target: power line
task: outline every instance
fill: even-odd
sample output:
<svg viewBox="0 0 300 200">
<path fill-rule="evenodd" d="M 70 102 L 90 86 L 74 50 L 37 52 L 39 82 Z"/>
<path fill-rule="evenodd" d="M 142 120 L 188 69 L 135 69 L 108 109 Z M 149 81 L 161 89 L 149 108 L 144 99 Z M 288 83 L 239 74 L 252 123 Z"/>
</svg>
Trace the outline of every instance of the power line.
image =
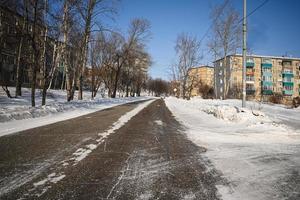
<svg viewBox="0 0 300 200">
<path fill-rule="evenodd" d="M 218 14 L 217 16 L 213 21 L 217 20 L 221 15 L 223 12 L 229 1 L 230 0 L 226 0 L 226 1 L 223 6 L 221 10 Z M 213 26 L 213 24 L 212 22 L 208 28 L 205 33 L 200 40 L 200 42 L 201 44 L 204 39 L 208 34 L 210 30 Z"/>
<path fill-rule="evenodd" d="M 266 0 L 262 3 L 248 14 L 246 17 L 246 19 L 253 14 L 258 10 L 264 6 L 269 0 Z M 238 23 L 238 24 L 242 22 L 243 22 L 244 18 L 244 16 Z"/>
<path fill-rule="evenodd" d="M 258 6 L 253 10 L 246 16 L 246 19 L 253 14 L 258 10 L 264 6 L 269 0 L 266 0 Z M 211 23 L 211 24 L 203 36 L 200 41 L 201 44 L 202 42 L 208 34 L 210 30 L 213 26 L 213 23 Z M 218 19 L 221 15 L 223 12 L 229 1 L 226 1 L 221 11 L 218 15 L 214 20 L 214 21 Z M 239 25 L 242 21 L 243 23 L 244 17 L 238 22 Z"/>
</svg>

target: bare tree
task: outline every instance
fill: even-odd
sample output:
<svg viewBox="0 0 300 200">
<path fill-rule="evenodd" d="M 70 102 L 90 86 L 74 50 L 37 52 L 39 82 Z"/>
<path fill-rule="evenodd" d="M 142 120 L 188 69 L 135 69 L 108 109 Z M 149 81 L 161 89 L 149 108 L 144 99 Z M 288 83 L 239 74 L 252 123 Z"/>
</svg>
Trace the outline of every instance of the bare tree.
<svg viewBox="0 0 300 200">
<path fill-rule="evenodd" d="M 147 88 L 150 93 L 154 93 L 155 96 L 159 96 L 165 94 L 163 95 L 168 95 L 170 92 L 170 83 L 164 80 L 158 78 L 156 79 L 149 78 L 147 82 Z"/>
<path fill-rule="evenodd" d="M 25 9 L 27 23 L 31 23 L 31 28 L 27 27 L 26 33 L 28 37 L 29 41 L 32 58 L 31 65 L 31 104 L 33 108 L 35 105 L 35 94 L 37 82 L 37 73 L 39 69 L 41 58 L 41 52 L 42 48 L 41 44 L 43 44 L 43 36 L 45 33 L 44 20 L 43 15 L 45 7 L 44 4 L 46 2 L 39 0 L 31 0 L 33 1 L 28 1 L 28 5 L 27 3 Z"/>
<path fill-rule="evenodd" d="M 187 93 L 189 74 L 189 70 L 193 67 L 197 66 L 202 57 L 201 53 L 200 52 L 200 43 L 196 37 L 183 33 L 179 35 L 178 35 L 175 48 L 177 58 L 177 62 L 172 69 L 173 71 L 173 75 L 174 77 L 178 76 L 178 81 L 180 85 L 180 96 L 183 98 L 187 98 Z"/>
<path fill-rule="evenodd" d="M 212 9 L 211 14 L 211 18 L 213 22 L 213 26 L 211 38 L 208 44 L 209 49 L 213 53 L 215 60 L 217 59 L 224 58 L 223 63 L 222 69 L 215 69 L 215 75 L 220 77 L 224 82 L 228 82 L 230 80 L 224 80 L 230 78 L 230 69 L 229 69 L 227 57 L 229 54 L 236 53 L 237 49 L 241 47 L 241 26 L 239 26 L 240 17 L 239 14 L 227 0 L 223 4 L 217 5 Z M 228 93 L 229 87 L 230 84 L 225 84 L 225 86 L 223 94 L 223 98 L 226 98 L 226 94 Z"/>
<path fill-rule="evenodd" d="M 80 59 L 80 63 L 81 69 L 80 67 L 79 84 L 79 88 L 78 99 L 82 101 L 83 95 L 83 89 L 84 73 L 86 66 L 88 54 L 88 49 L 93 25 L 99 25 L 99 23 L 95 22 L 96 16 L 102 15 L 111 17 L 115 13 L 115 9 L 112 3 L 111 5 L 111 2 L 113 1 L 99 0 L 89 0 L 85 1 L 80 1 L 79 0 L 80 4 L 78 4 L 78 10 L 82 18 L 83 22 L 83 27 L 84 27 L 82 43 L 81 48 Z"/>
<path fill-rule="evenodd" d="M 150 35 L 150 23 L 148 20 L 144 19 L 134 19 L 133 21 L 132 19 L 128 32 L 128 37 L 126 41 L 124 42 L 122 46 L 118 51 L 115 58 L 116 67 L 116 71 L 115 75 L 113 92 L 112 97 L 115 99 L 118 86 L 121 70 L 132 54 L 140 49 L 143 49 L 145 46 L 145 42 L 149 39 Z"/>
<path fill-rule="evenodd" d="M 91 65 L 91 90 L 92 92 L 91 97 L 93 100 L 96 96 L 100 86 L 103 81 L 103 70 L 105 61 L 107 54 L 106 47 L 106 37 L 104 33 L 100 31 L 96 37 L 95 39 L 91 41 L 90 59 Z"/>
</svg>

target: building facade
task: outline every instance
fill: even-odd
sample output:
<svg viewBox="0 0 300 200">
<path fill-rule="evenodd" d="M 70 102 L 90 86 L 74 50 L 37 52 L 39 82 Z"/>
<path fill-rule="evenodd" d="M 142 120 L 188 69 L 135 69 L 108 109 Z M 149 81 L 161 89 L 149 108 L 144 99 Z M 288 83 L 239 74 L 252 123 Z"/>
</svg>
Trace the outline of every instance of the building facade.
<svg viewBox="0 0 300 200">
<path fill-rule="evenodd" d="M 253 55 L 247 56 L 246 63 L 246 88 L 247 98 L 251 99 L 267 101 L 270 96 L 276 94 L 282 95 L 285 100 L 290 100 L 294 97 L 299 96 L 300 91 L 299 87 L 300 81 L 299 77 L 300 75 L 300 58 L 267 56 Z M 215 67 L 215 93 L 217 98 L 225 99 L 226 98 L 242 98 L 242 55 L 237 54 L 235 55 L 230 55 L 225 58 L 214 61 Z"/>
<path fill-rule="evenodd" d="M 200 67 L 195 67 L 190 69 L 189 72 L 189 85 L 191 85 L 191 97 L 201 95 L 200 92 L 199 87 L 206 85 L 212 88 L 214 87 L 214 68 L 210 66 L 198 66 Z"/>
</svg>

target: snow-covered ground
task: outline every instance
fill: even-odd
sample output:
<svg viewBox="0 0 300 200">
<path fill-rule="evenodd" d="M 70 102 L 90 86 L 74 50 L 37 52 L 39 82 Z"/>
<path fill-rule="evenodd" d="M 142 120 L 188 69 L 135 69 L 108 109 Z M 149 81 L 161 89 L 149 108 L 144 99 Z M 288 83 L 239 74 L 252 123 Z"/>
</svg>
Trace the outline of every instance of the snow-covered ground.
<svg viewBox="0 0 300 200">
<path fill-rule="evenodd" d="M 3 90 L 0 90 L 0 136 L 1 136 L 36 127 L 80 116 L 104 109 L 123 104 L 131 102 L 149 99 L 151 97 L 139 97 L 117 98 L 114 99 L 97 97 L 92 101 L 90 92 L 84 92 L 84 100 L 80 101 L 76 100 L 70 102 L 66 102 L 66 91 L 56 90 L 49 90 L 47 95 L 46 106 L 41 106 L 41 94 L 38 90 L 36 93 L 36 107 L 31 107 L 30 89 L 24 88 L 22 90 L 22 97 L 9 99 L 5 94 Z M 14 88 L 10 88 L 12 94 L 14 94 Z M 76 94 L 74 99 L 78 99 Z"/>
<path fill-rule="evenodd" d="M 189 101 L 174 98 L 170 97 L 165 100 L 168 107 L 177 119 L 185 125 L 187 136 L 197 145 L 206 147 L 207 151 L 205 155 L 221 173 L 230 184 L 218 185 L 219 192 L 224 199 L 266 200 L 269 199 L 296 199 L 300 197 L 300 109 L 289 109 L 282 105 L 269 105 L 252 102 L 248 102 L 246 109 L 241 109 L 241 100 L 206 100 L 195 98 Z"/>
</svg>

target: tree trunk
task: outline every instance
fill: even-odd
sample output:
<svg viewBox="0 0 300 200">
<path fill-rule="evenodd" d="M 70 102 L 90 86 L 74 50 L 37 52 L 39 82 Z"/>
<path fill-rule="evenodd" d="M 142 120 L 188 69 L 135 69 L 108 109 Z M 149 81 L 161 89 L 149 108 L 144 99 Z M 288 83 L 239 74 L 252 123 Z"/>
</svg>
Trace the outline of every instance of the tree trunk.
<svg viewBox="0 0 300 200">
<path fill-rule="evenodd" d="M 12 97 L 9 90 L 7 86 L 2 86 L 2 87 L 5 92 L 7 96 L 7 97 L 12 98 Z"/>
<path fill-rule="evenodd" d="M 95 91 L 95 78 L 94 69 L 94 65 L 92 65 L 92 79 L 91 86 L 92 96 L 91 97 L 93 101 L 95 95 L 95 93 L 94 95 Z"/>
<path fill-rule="evenodd" d="M 119 59 L 118 58 L 117 65 L 117 69 L 115 77 L 114 90 L 113 91 L 112 98 L 115 98 L 116 96 L 117 89 L 118 85 L 118 81 L 121 68 Z"/>
<path fill-rule="evenodd" d="M 48 85 L 46 84 L 48 84 L 48 80 L 46 79 L 48 79 L 46 66 L 46 50 L 47 34 L 47 26 L 46 29 L 44 36 L 44 41 L 43 54 L 42 58 L 43 66 L 43 71 L 42 69 L 43 74 L 42 87 L 43 87 L 42 94 L 42 106 L 46 104 L 46 97 Z M 55 53 L 54 51 L 53 53 Z"/>
<path fill-rule="evenodd" d="M 20 96 L 22 95 L 21 91 L 23 75 L 21 67 L 20 68 L 21 55 L 23 43 L 23 35 L 20 40 L 20 43 L 18 49 L 17 65 L 16 68 L 17 68 L 16 73 L 16 91 L 15 96 Z M 24 23 L 25 25 L 25 22 Z"/>
<path fill-rule="evenodd" d="M 67 101 L 71 101 L 72 91 L 72 84 L 71 69 L 68 62 L 68 51 L 67 47 L 68 43 L 69 25 L 68 21 L 69 17 L 69 0 L 65 0 L 64 3 L 63 23 L 63 48 L 62 52 L 63 62 L 63 68 L 64 66 L 63 75 L 62 85 L 61 89 L 62 89 L 65 81 L 66 81 L 67 99 Z M 64 72 L 66 72 L 66 73 L 64 76 Z"/>
<path fill-rule="evenodd" d="M 32 74 L 31 91 L 31 103 L 32 107 L 35 107 L 35 94 L 37 77 L 37 73 L 39 61 L 39 50 L 37 46 L 37 40 L 36 42 L 37 36 L 37 29 L 36 31 L 37 22 L 38 16 L 37 18 L 38 12 L 37 14 L 38 6 L 38 1 L 35 1 L 34 10 L 34 19 L 33 23 L 32 34 L 31 43 L 34 54 L 34 59 L 32 69 Z"/>
<path fill-rule="evenodd" d="M 127 84 L 126 87 L 126 96 L 124 97 L 128 97 L 129 93 L 129 84 Z"/>
</svg>

